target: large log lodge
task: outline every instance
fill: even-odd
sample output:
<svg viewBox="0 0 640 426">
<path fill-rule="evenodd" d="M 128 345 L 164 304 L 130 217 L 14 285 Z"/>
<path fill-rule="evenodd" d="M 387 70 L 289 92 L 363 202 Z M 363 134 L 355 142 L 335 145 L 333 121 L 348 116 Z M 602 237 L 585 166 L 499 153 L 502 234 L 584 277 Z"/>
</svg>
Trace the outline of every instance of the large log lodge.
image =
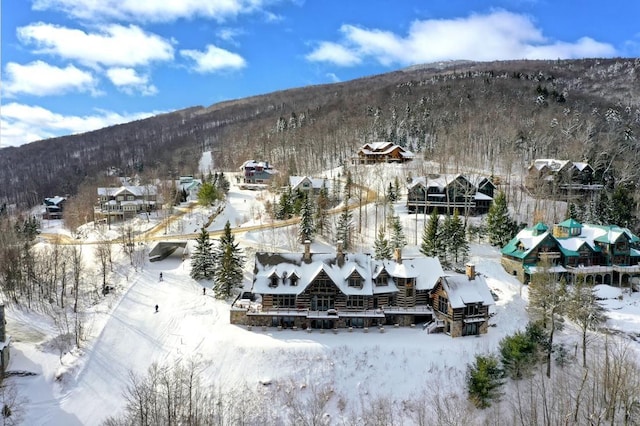
<svg viewBox="0 0 640 426">
<path fill-rule="evenodd" d="M 339 243 L 336 253 L 311 253 L 310 243 L 306 241 L 304 253 L 256 253 L 253 279 L 251 289 L 236 300 L 231 309 L 231 323 L 240 325 L 300 329 L 349 329 L 391 326 L 413 326 L 422 323 L 429 332 L 444 332 L 454 337 L 487 333 L 489 317 L 489 306 L 494 304 L 490 291 L 482 276 L 476 273 L 473 265 L 467 265 L 467 274 L 445 274 L 437 258 L 428 257 L 402 258 L 401 250 L 396 250 L 394 258 L 389 260 L 377 260 L 367 253 L 345 253 Z"/>
</svg>

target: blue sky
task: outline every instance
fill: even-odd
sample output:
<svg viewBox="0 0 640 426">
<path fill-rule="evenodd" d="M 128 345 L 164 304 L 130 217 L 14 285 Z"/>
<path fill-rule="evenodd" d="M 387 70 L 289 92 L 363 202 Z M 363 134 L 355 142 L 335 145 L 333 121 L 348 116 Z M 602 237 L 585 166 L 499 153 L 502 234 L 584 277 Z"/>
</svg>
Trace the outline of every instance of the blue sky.
<svg viewBox="0 0 640 426">
<path fill-rule="evenodd" d="M 14 146 L 49 137 L 83 132 L 164 112 L 296 87 L 342 81 L 395 70 L 414 64 L 458 59 L 479 60 L 603 57 L 640 57 L 640 2 L 633 0 L 372 0 L 1 0 L 1 110 L 0 146 Z"/>
</svg>

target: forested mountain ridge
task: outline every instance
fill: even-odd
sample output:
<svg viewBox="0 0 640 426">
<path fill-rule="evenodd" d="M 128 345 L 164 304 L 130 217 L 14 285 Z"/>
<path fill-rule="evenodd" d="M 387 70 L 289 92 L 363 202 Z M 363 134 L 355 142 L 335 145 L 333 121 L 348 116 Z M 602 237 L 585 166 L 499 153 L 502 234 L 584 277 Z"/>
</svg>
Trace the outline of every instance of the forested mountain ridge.
<svg viewBox="0 0 640 426">
<path fill-rule="evenodd" d="M 75 194 L 83 182 L 99 183 L 108 169 L 115 168 L 126 174 L 138 173 L 150 177 L 197 173 L 198 160 L 202 150 L 212 150 L 215 164 L 233 171 L 246 159 L 268 160 L 283 172 L 308 174 L 345 163 L 365 141 L 389 139 L 457 171 L 472 166 L 506 174 L 524 168 L 534 158 L 554 158 L 587 161 L 610 181 L 635 188 L 640 178 L 640 59 L 607 59 L 480 62 L 455 62 L 417 66 L 402 70 L 340 83 L 304 87 L 220 103 L 207 107 L 195 107 L 77 135 L 55 138 L 0 150 L 0 201 L 24 206 L 38 204 L 45 196 Z"/>
</svg>

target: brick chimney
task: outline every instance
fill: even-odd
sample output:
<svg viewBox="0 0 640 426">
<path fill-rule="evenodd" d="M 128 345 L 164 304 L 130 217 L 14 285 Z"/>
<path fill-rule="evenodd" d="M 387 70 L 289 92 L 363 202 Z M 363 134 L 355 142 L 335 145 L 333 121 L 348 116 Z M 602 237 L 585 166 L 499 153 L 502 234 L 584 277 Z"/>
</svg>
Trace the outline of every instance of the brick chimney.
<svg viewBox="0 0 640 426">
<path fill-rule="evenodd" d="M 471 263 L 467 263 L 465 266 L 466 270 L 466 275 L 469 280 L 474 280 L 476 275 L 475 269 L 475 265 Z"/>
<path fill-rule="evenodd" d="M 304 250 L 303 261 L 306 263 L 310 263 L 311 259 L 311 255 L 310 248 L 311 241 L 309 240 L 305 240 L 304 243 Z"/>
<path fill-rule="evenodd" d="M 394 249 L 393 258 L 396 262 L 396 263 L 401 264 L 402 262 L 402 250 L 399 246 Z"/>
<path fill-rule="evenodd" d="M 339 240 L 338 242 L 337 240 L 337 249 L 336 258 L 338 266 L 342 267 L 344 264 L 344 262 L 343 241 Z"/>
</svg>

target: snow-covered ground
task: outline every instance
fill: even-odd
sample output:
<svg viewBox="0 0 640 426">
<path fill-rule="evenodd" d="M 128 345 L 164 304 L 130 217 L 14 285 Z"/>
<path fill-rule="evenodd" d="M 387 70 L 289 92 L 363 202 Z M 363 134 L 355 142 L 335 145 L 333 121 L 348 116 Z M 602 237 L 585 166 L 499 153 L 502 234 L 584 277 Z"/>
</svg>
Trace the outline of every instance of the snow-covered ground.
<svg viewBox="0 0 640 426">
<path fill-rule="evenodd" d="M 384 333 L 340 330 L 337 334 L 273 329 L 251 331 L 229 323 L 229 304 L 214 299 L 210 291 L 203 295 L 202 284 L 191 279 L 189 259 L 184 260 L 180 250 L 164 260 L 146 264 L 136 272 L 113 274 L 118 289 L 91 308 L 87 323 L 89 338 L 79 350 L 61 354 L 52 338 L 58 334 L 49 319 L 8 308 L 8 333 L 13 336 L 10 370 L 33 372 L 33 376 L 11 378 L 26 398 L 24 425 L 93 425 L 120 411 L 126 403 L 122 394 L 130 373 L 144 374 L 153 362 L 166 364 L 183 360 L 196 360 L 206 367 L 202 375 L 203 381 L 231 387 L 245 385 L 255 389 L 262 383 L 295 383 L 301 389 L 313 384 L 332 383 L 338 394 L 382 393 L 409 400 L 416 391 L 454 383 L 453 388 L 461 389 L 467 365 L 475 354 L 493 351 L 503 337 L 525 327 L 528 320 L 526 309 L 526 289 L 500 266 L 499 251 L 485 244 L 471 244 L 471 259 L 498 297 L 488 334 L 479 337 L 453 338 L 443 334 L 429 334 L 420 327 L 386 329 Z M 227 220 L 236 228 L 267 224 L 265 229 L 251 229 L 236 235 L 249 254 L 254 250 L 295 249 L 295 229 L 270 227 L 263 210 L 262 192 L 240 190 L 233 184 L 225 207 L 207 228 L 213 231 L 222 229 Z M 603 289 L 610 318 L 609 325 L 624 332 L 640 331 L 640 299 L 637 293 L 611 294 L 610 289 Z M 197 207 L 170 225 L 170 234 L 195 233 L 206 221 L 210 210 Z M 405 215 L 399 202 L 396 211 L 402 218 L 408 237 L 407 253 L 419 253 L 410 234 L 411 226 L 421 229 L 423 217 Z M 369 205 L 366 237 L 361 237 L 360 246 L 371 246 L 374 236 L 374 207 Z M 318 241 L 311 246 L 314 252 L 333 250 L 331 245 Z M 94 231 L 87 231 L 86 240 L 95 239 Z M 569 326 L 563 333 L 568 339 L 572 330 Z M 84 254 L 90 259 L 91 251 L 85 245 Z M 164 279 L 161 283 L 158 278 L 161 271 Z"/>
</svg>

